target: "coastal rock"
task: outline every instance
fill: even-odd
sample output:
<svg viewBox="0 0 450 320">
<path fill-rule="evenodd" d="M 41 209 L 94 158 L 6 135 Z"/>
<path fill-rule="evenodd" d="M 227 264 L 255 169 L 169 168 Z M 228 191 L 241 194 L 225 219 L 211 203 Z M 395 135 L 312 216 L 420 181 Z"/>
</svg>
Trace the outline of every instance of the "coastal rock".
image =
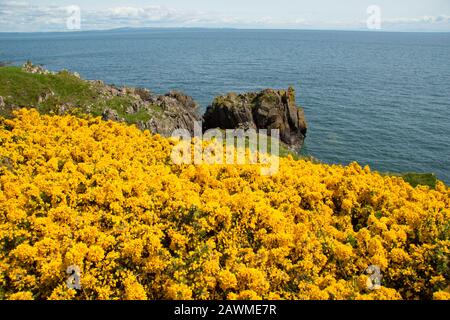
<svg viewBox="0 0 450 320">
<path fill-rule="evenodd" d="M 34 65 L 31 61 L 27 61 L 22 67 L 22 70 L 29 73 L 36 74 L 44 74 L 42 75 L 54 74 L 46 69 L 39 65 Z"/>
<path fill-rule="evenodd" d="M 135 124 L 142 130 L 149 130 L 153 133 L 165 136 L 170 136 L 175 129 L 186 129 L 193 134 L 195 121 L 201 121 L 201 117 L 198 113 L 198 105 L 192 98 L 178 91 L 172 91 L 164 95 L 158 95 L 145 88 L 120 87 L 104 84 L 102 81 L 90 80 L 91 88 L 101 96 L 103 100 L 108 101 L 115 98 L 127 98 L 128 104 L 125 106 L 123 111 L 125 119 L 119 116 L 116 110 L 109 108 L 104 110 L 102 116 L 104 120 L 122 121 L 126 121 L 127 116 L 138 115 L 149 119 L 136 120 Z"/>
<path fill-rule="evenodd" d="M 49 112 L 49 107 L 53 114 L 64 114 L 73 112 L 91 114 L 101 114 L 103 119 L 137 125 L 140 129 L 164 136 L 171 136 L 175 129 L 185 129 L 194 134 L 194 124 L 201 121 L 202 117 L 198 111 L 198 104 L 190 97 L 178 91 L 172 91 L 163 95 L 156 94 L 145 88 L 136 88 L 124 86 L 109 85 L 99 80 L 82 80 L 78 74 L 65 70 L 55 73 L 47 70 L 28 61 L 23 65 L 22 70 L 28 73 L 60 76 L 60 87 L 50 86 L 46 84 L 37 97 L 37 108 L 45 112 Z M 231 93 L 216 98 L 203 116 L 203 130 L 215 128 L 230 129 L 279 129 L 281 142 L 298 151 L 302 145 L 306 135 L 307 128 L 303 110 L 296 106 L 294 88 L 286 90 L 279 90 L 269 89 L 259 92 L 241 94 Z M 7 96 L 7 105 L 4 97 L 0 97 L 0 107 L 6 110 L 5 114 L 12 115 L 12 110 L 18 107 L 18 103 Z M 77 99 L 77 92 L 71 92 L 74 82 L 81 87 L 88 83 L 83 99 Z M 69 84 L 64 82 L 68 79 L 67 74 L 71 75 Z M 39 77 L 38 82 L 44 77 Z M 66 93 L 62 96 L 61 91 Z"/>
<path fill-rule="evenodd" d="M 110 108 L 107 108 L 103 110 L 102 115 L 102 120 L 107 121 L 112 120 L 110 121 L 122 122 L 125 120 L 118 116 L 118 112 Z"/>
<path fill-rule="evenodd" d="M 152 97 L 150 93 L 147 98 L 152 107 L 156 107 L 162 110 L 160 114 L 146 122 L 141 122 L 137 125 L 142 129 L 146 129 L 164 136 L 170 136 L 175 129 L 187 129 L 192 135 L 194 131 L 194 123 L 202 120 L 198 113 L 198 105 L 191 97 L 177 91 L 171 91 L 165 95 L 154 97 Z"/>
<path fill-rule="evenodd" d="M 135 92 L 141 99 L 141 100 L 149 102 L 155 102 L 157 97 L 151 93 L 151 91 L 145 88 L 136 88 Z"/>
<path fill-rule="evenodd" d="M 178 91 L 172 91 L 164 95 L 158 95 L 151 93 L 148 89 L 140 88 L 117 87 L 97 82 L 90 82 L 99 90 L 101 95 L 107 100 L 117 97 L 127 97 L 131 104 L 124 109 L 125 118 L 129 115 L 145 114 L 151 119 L 145 120 L 137 120 L 136 125 L 143 130 L 149 130 L 153 133 L 165 136 L 170 136 L 175 129 L 186 129 L 193 134 L 195 121 L 201 121 L 201 117 L 198 113 L 198 105 L 192 98 Z M 118 115 L 118 112 L 110 108 L 106 108 L 101 115 L 104 120 L 121 121 L 126 120 Z"/>
<path fill-rule="evenodd" d="M 74 109 L 76 107 L 70 103 L 62 103 L 64 104 L 59 104 L 55 105 L 53 109 L 52 109 L 55 114 L 60 115 L 64 115 L 68 113 Z"/>
<path fill-rule="evenodd" d="M 307 131 L 307 126 L 304 114 L 303 109 L 296 105 L 295 96 L 295 90 L 291 87 L 287 90 L 281 90 L 267 89 L 257 93 L 248 93 L 242 94 L 230 93 L 225 96 L 216 97 L 211 106 L 209 106 L 203 117 L 203 129 L 206 130 L 215 128 L 228 129 L 280 129 L 280 140 L 293 149 L 300 149 L 303 144 Z"/>
<path fill-rule="evenodd" d="M 38 99 L 38 103 L 42 103 L 47 101 L 49 99 L 55 95 L 53 91 L 49 90 L 45 92 L 43 92 L 43 93 L 39 95 Z"/>
</svg>

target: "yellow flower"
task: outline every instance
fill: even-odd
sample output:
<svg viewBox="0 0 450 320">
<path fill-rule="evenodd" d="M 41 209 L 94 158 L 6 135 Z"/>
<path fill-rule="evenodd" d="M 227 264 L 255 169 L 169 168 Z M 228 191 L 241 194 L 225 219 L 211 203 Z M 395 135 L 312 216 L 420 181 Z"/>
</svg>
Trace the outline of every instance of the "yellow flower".
<svg viewBox="0 0 450 320">
<path fill-rule="evenodd" d="M 438 291 L 433 294 L 433 299 L 436 300 L 450 300 L 450 293 L 442 291 Z"/>
<path fill-rule="evenodd" d="M 226 291 L 230 289 L 235 289 L 237 286 L 237 280 L 235 275 L 229 271 L 227 270 L 223 270 L 219 272 L 218 277 L 219 282 L 222 290 Z"/>
<path fill-rule="evenodd" d="M 143 286 L 139 283 L 134 275 L 130 274 L 128 275 L 127 275 L 123 282 L 125 293 L 125 297 L 123 297 L 127 300 L 145 300 L 147 299 L 147 295 L 145 290 Z"/>
<path fill-rule="evenodd" d="M 175 165 L 170 157 L 175 141 L 119 123 L 105 122 L 98 118 L 82 119 L 71 116 L 41 116 L 34 110 L 22 109 L 11 119 L 0 119 L 0 299 L 265 299 L 448 299 L 450 240 L 450 188 L 439 182 L 435 189 L 424 187 L 413 188 L 400 178 L 381 175 L 355 163 L 348 166 L 317 164 L 310 161 L 280 158 L 280 172 L 271 176 L 262 176 L 259 165 Z M 375 275 L 365 272 L 371 264 L 381 270 L 380 290 L 369 290 L 367 280 Z M 80 290 L 70 289 L 67 285 L 69 266 L 80 268 Z"/>
<path fill-rule="evenodd" d="M 33 295 L 31 292 L 27 291 L 25 292 L 19 292 L 12 294 L 9 296 L 9 300 L 35 300 L 33 299 Z"/>
</svg>

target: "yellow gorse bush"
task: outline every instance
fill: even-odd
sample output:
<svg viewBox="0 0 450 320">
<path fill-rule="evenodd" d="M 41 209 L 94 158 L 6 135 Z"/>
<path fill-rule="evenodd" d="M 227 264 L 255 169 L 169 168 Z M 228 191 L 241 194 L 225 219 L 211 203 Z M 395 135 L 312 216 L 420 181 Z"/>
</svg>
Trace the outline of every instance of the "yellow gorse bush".
<svg viewBox="0 0 450 320">
<path fill-rule="evenodd" d="M 174 165 L 169 157 L 175 142 L 125 125 L 93 119 L 82 119 L 71 116 L 41 116 L 34 110 L 20 110 L 13 120 L 0 119 L 0 298 L 9 299 L 403 299 L 449 299 L 450 190 L 440 182 L 435 191 L 425 187 L 412 188 L 400 178 L 383 176 L 354 164 L 347 166 L 317 164 L 285 158 L 281 159 L 279 174 L 263 177 L 257 165 Z M 371 265 L 380 266 L 383 277 L 380 290 L 368 290 L 365 269 Z M 68 289 L 66 269 L 74 264 L 81 269 L 81 290 Z"/>
</svg>

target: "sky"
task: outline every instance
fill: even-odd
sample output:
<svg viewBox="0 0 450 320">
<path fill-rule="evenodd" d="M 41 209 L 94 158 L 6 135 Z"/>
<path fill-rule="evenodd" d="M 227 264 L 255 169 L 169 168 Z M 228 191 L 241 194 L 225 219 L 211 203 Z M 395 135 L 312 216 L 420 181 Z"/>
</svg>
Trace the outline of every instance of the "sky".
<svg viewBox="0 0 450 320">
<path fill-rule="evenodd" d="M 359 30 L 400 31 L 439 31 L 450 32 L 450 0 L 316 0 L 312 1 L 296 0 L 146 0 L 123 1 L 119 0 L 64 0 L 60 1 L 40 0 L 0 0 L 0 32 L 33 32 L 107 29 L 123 27 L 198 27 L 221 28 L 262 28 Z"/>
</svg>

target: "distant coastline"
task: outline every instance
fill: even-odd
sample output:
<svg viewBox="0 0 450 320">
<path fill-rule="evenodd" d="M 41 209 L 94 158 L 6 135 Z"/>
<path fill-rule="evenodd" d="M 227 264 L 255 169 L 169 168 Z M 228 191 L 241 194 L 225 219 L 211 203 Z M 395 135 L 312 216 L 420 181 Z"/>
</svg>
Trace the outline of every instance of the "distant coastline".
<svg viewBox="0 0 450 320">
<path fill-rule="evenodd" d="M 367 30 L 366 28 L 344 29 L 318 28 L 255 28 L 233 27 L 222 27 L 224 28 L 216 27 L 116 27 L 118 28 L 94 29 L 68 30 L 66 29 L 58 30 L 36 31 L 0 31 L 0 35 L 4 35 L 11 34 L 15 35 L 26 34 L 72 34 L 100 32 L 135 32 L 158 31 L 163 31 L 167 30 L 172 31 L 196 31 L 194 30 L 203 31 L 256 31 L 254 32 L 263 31 L 283 31 L 287 32 L 291 31 L 294 32 L 298 31 L 307 32 L 344 32 L 375 33 L 414 33 L 425 34 L 429 33 L 434 34 L 450 34 L 450 31 L 409 30 Z"/>
</svg>

